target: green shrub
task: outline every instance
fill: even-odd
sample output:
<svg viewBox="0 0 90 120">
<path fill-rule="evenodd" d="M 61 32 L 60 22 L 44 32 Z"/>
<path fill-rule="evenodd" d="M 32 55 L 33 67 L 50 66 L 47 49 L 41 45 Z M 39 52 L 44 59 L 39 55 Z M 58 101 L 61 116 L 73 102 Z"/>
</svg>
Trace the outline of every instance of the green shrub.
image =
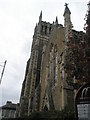
<svg viewBox="0 0 90 120">
<path fill-rule="evenodd" d="M 60 111 L 48 111 L 44 112 L 46 111 L 39 112 L 35 112 L 31 114 L 31 116 L 26 117 L 22 118 L 24 117 L 13 119 L 1 119 L 4 120 L 41 120 L 39 119 L 45 120 L 43 119 L 50 120 L 75 120 L 74 115 L 74 111 L 72 107 L 70 109 L 70 105 L 69 108 L 67 105 L 64 110 Z"/>
</svg>

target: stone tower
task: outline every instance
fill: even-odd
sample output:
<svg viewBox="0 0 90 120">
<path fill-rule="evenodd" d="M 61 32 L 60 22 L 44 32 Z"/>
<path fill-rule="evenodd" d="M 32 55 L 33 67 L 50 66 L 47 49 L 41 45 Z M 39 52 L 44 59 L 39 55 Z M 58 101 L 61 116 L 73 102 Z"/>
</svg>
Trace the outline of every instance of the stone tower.
<svg viewBox="0 0 90 120">
<path fill-rule="evenodd" d="M 42 59 L 43 55 L 42 57 L 44 51 L 45 51 L 47 43 L 48 43 L 49 36 L 51 32 L 52 26 L 53 25 L 44 21 L 42 21 L 42 10 L 39 17 L 39 20 L 38 25 L 37 23 L 34 31 L 33 42 L 32 41 L 31 55 L 29 61 L 28 59 L 27 65 L 25 77 L 22 87 L 22 89 L 20 101 L 20 114 L 19 112 L 20 116 L 22 116 L 27 115 L 34 111 L 39 111 L 40 91 L 40 76 L 41 68 L 41 64 L 43 57 Z"/>
<path fill-rule="evenodd" d="M 50 22 L 42 21 L 42 10 L 39 17 L 39 21 L 35 28 L 34 32 L 32 45 L 30 59 L 28 60 L 26 69 L 25 78 L 22 85 L 22 88 L 20 100 L 20 107 L 19 116 L 26 116 L 31 114 L 32 112 L 46 110 L 44 111 L 51 110 L 61 110 L 65 108 L 65 106 L 72 106 L 73 104 L 73 99 L 74 95 L 73 88 L 72 84 L 69 84 L 68 79 L 72 81 L 73 83 L 73 77 L 75 77 L 71 75 L 69 70 L 68 68 L 68 72 L 66 69 L 68 60 L 70 55 L 68 49 L 68 44 L 71 39 L 74 36 L 72 35 L 78 36 L 79 32 L 72 30 L 72 26 L 71 19 L 70 17 L 71 13 L 69 9 L 67 4 L 65 4 L 64 19 L 64 26 L 58 23 L 58 19 L 56 16 L 56 20 L 52 24 L 48 23 Z"/>
</svg>

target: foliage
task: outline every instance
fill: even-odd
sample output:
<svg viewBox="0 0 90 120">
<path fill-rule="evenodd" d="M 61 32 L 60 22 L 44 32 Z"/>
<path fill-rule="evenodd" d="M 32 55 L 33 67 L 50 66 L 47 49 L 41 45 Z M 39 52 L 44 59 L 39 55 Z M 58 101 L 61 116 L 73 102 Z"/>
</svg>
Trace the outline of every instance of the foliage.
<svg viewBox="0 0 90 120">
<path fill-rule="evenodd" d="M 85 19 L 86 21 L 85 27 L 86 33 L 80 32 L 75 35 L 76 34 L 71 35 L 74 37 L 70 37 L 67 43 L 66 42 L 67 47 L 66 51 L 67 55 L 65 57 L 66 62 L 65 69 L 67 73 L 67 78 L 66 78 L 68 83 L 71 84 L 73 84 L 72 80 L 74 76 L 75 77 L 76 83 L 81 84 L 83 84 L 83 82 L 89 82 L 90 80 L 90 3 L 89 1 L 88 7 L 88 11 Z"/>
<path fill-rule="evenodd" d="M 37 112 L 32 114 L 31 118 L 32 120 L 39 119 L 45 119 L 49 120 L 50 119 L 55 120 L 59 119 L 57 120 L 70 120 L 70 119 L 74 120 L 74 112 L 69 110 L 67 112 L 67 109 L 60 111 L 50 111 L 44 112 L 46 111 L 41 112 Z"/>
<path fill-rule="evenodd" d="M 66 106 L 64 110 L 60 111 L 49 111 L 35 112 L 33 113 L 29 116 L 22 118 L 24 117 L 18 118 L 5 118 L 7 119 L 3 118 L 2 120 L 40 120 L 40 119 L 44 120 L 42 119 L 51 120 L 49 119 L 54 120 L 75 120 L 74 115 L 73 109 L 70 109 L 70 108 Z"/>
</svg>

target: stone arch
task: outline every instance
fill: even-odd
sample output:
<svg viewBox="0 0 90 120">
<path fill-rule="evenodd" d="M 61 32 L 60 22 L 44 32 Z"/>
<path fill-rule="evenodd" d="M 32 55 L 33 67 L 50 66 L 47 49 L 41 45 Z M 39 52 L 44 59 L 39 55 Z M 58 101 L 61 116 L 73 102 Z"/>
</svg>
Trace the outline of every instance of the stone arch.
<svg viewBox="0 0 90 120">
<path fill-rule="evenodd" d="M 48 108 L 46 104 L 43 109 L 44 111 L 48 111 Z"/>
</svg>

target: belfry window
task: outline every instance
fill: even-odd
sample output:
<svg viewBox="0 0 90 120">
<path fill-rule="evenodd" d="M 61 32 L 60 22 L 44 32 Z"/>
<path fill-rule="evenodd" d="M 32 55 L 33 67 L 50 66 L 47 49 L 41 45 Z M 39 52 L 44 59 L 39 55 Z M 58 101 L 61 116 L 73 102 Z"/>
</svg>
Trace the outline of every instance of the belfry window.
<svg viewBox="0 0 90 120">
<path fill-rule="evenodd" d="M 45 26 L 45 34 L 47 34 L 47 26 Z"/>
<path fill-rule="evenodd" d="M 51 31 L 51 26 L 49 29 L 49 34 Z"/>
<path fill-rule="evenodd" d="M 41 27 L 41 34 L 43 31 L 43 24 Z"/>
</svg>

